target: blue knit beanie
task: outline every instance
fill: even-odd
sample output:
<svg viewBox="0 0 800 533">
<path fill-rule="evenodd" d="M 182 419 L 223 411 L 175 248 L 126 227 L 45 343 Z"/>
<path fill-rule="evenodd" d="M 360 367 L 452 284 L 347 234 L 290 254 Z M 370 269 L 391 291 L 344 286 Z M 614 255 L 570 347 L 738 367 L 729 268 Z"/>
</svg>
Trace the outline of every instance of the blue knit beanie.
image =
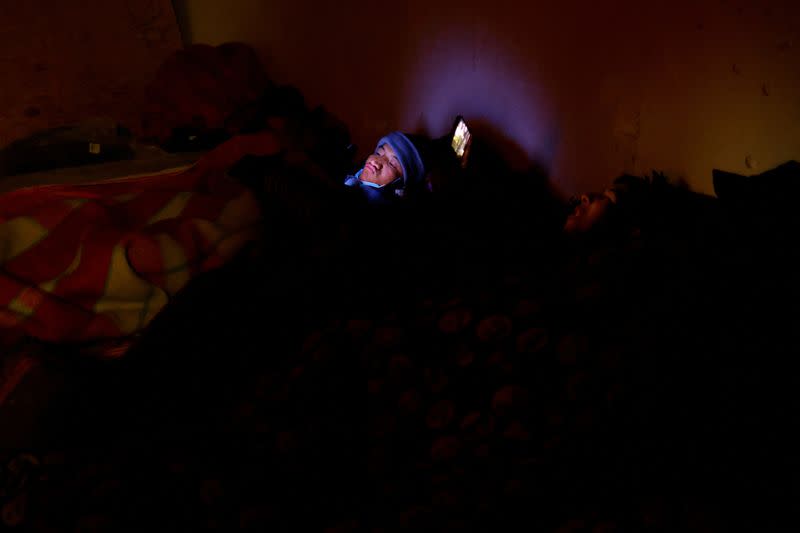
<svg viewBox="0 0 800 533">
<path fill-rule="evenodd" d="M 404 134 L 398 131 L 393 131 L 379 140 L 376 146 L 376 151 L 381 145 L 389 144 L 393 149 L 399 160 L 403 170 L 403 188 L 412 187 L 421 183 L 425 176 L 425 169 L 423 161 L 419 151 L 412 141 Z"/>
</svg>

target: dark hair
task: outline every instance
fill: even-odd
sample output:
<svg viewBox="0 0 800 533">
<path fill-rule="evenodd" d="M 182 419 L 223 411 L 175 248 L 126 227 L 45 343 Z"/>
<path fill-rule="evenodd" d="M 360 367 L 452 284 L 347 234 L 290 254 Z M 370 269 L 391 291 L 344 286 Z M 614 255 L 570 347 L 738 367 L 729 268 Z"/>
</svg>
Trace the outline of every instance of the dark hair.
<svg viewBox="0 0 800 533">
<path fill-rule="evenodd" d="M 583 236 L 594 239 L 614 239 L 625 238 L 651 224 L 653 215 L 664 213 L 662 209 L 656 209 L 657 204 L 665 202 L 665 192 L 669 186 L 667 179 L 662 173 L 655 172 L 650 176 L 636 176 L 628 174 L 624 174 L 615 179 L 609 189 L 615 195 L 615 201 L 610 203 L 604 215 L 594 223 L 589 231 Z M 581 201 L 574 197 L 570 202 L 569 207 L 574 207 L 574 203 Z"/>
<path fill-rule="evenodd" d="M 706 196 L 691 191 L 685 182 L 680 181 L 676 182 L 669 180 L 663 172 L 654 171 L 648 176 L 635 176 L 627 174 L 622 175 L 615 180 L 611 188 L 617 196 L 617 201 L 611 210 L 608 222 L 615 231 L 628 232 L 635 229 L 652 234 L 687 230 L 696 223 L 695 219 L 706 204 Z"/>
</svg>

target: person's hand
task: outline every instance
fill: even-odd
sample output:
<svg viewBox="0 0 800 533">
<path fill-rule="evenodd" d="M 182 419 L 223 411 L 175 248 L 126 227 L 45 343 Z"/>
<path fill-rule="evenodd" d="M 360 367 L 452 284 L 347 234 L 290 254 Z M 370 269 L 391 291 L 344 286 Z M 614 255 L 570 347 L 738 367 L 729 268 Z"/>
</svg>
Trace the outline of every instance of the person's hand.
<svg viewBox="0 0 800 533">
<path fill-rule="evenodd" d="M 200 158 L 191 170 L 201 174 L 209 172 L 225 171 L 246 155 L 263 156 L 277 155 L 284 150 L 285 144 L 280 133 L 272 130 L 266 130 L 252 134 L 237 135 L 221 144 Z"/>
<path fill-rule="evenodd" d="M 236 141 L 235 151 L 240 154 L 237 160 L 246 155 L 261 156 L 267 156 L 276 155 L 282 151 L 285 147 L 285 142 L 280 132 L 273 130 L 266 130 L 252 134 L 239 135 L 231 139 L 229 142 Z"/>
</svg>

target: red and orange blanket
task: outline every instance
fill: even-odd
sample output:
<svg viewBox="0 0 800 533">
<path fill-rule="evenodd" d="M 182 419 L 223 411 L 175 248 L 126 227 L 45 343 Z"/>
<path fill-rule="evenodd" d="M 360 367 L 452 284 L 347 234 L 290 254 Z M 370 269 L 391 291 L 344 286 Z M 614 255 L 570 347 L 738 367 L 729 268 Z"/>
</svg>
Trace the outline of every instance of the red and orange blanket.
<svg viewBox="0 0 800 533">
<path fill-rule="evenodd" d="M 269 154 L 278 152 L 278 141 L 268 132 L 256 135 L 235 137 L 204 156 L 193 167 L 157 174 L 83 184 L 36 186 L 0 195 L 0 347 L 7 348 L 22 339 L 31 338 L 51 343 L 79 343 L 127 338 L 143 329 L 177 292 L 195 275 L 222 265 L 258 234 L 261 212 L 253 194 L 226 174 L 227 167 L 247 153 Z"/>
</svg>

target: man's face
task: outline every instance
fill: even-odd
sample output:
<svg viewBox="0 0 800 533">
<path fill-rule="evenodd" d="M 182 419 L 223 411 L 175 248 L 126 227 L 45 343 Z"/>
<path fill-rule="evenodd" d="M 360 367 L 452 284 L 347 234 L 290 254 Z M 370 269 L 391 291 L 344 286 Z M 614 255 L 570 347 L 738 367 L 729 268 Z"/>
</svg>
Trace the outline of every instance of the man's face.
<svg viewBox="0 0 800 533">
<path fill-rule="evenodd" d="M 370 155 L 367 159 L 360 177 L 362 181 L 370 182 L 379 185 L 385 185 L 390 183 L 402 176 L 402 166 L 393 149 L 389 144 L 383 144 L 377 148 L 374 154 Z"/>
<path fill-rule="evenodd" d="M 569 216 L 564 226 L 564 230 L 569 233 L 581 233 L 589 230 L 601 221 L 611 207 L 615 198 L 613 191 L 607 190 L 601 194 L 592 193 L 581 195 L 580 202 Z"/>
</svg>

